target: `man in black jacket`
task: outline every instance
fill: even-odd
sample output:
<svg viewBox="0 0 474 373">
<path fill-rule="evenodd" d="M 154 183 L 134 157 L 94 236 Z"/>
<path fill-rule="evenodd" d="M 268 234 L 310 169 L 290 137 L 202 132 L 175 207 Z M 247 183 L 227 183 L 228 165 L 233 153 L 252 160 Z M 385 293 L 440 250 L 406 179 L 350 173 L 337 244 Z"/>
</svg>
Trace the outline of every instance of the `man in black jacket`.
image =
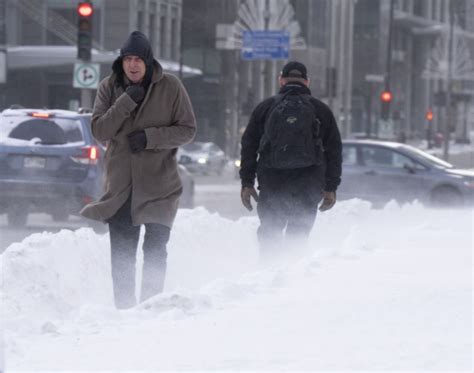
<svg viewBox="0 0 474 373">
<path fill-rule="evenodd" d="M 334 117 L 329 107 L 319 100 L 311 96 L 306 67 L 301 63 L 293 61 L 285 65 L 279 78 L 280 88 L 279 94 L 264 100 L 254 110 L 241 141 L 241 163 L 240 176 L 242 184 L 241 197 L 243 205 L 250 211 L 252 210 L 251 197 L 257 202 L 257 210 L 260 221 L 258 232 L 261 259 L 273 258 L 280 250 L 287 251 L 292 249 L 282 245 L 284 229 L 287 238 L 295 239 L 300 243 L 305 241 L 314 224 L 319 203 L 324 200 L 318 210 L 325 211 L 333 207 L 336 201 L 336 191 L 341 179 L 342 147 L 340 134 Z M 309 141 L 299 139 L 301 146 L 291 144 L 293 139 L 284 144 L 284 131 L 279 128 L 277 111 L 284 112 L 293 106 L 301 111 L 304 106 L 303 102 L 307 102 L 308 111 L 312 111 L 311 119 L 314 135 L 310 135 L 301 128 L 298 133 Z M 301 154 L 313 153 L 307 160 L 298 161 L 297 149 L 292 155 L 286 150 L 303 148 L 309 143 L 312 149 L 305 149 Z M 295 114 L 285 114 L 288 125 L 298 122 L 304 122 Z M 294 158 L 279 163 L 275 160 L 281 159 L 286 155 Z M 256 175 L 258 180 L 259 195 L 254 186 Z M 282 131 L 283 135 L 268 133 Z M 278 153 L 277 147 L 286 151 Z M 320 150 L 315 150 L 318 145 Z"/>
</svg>

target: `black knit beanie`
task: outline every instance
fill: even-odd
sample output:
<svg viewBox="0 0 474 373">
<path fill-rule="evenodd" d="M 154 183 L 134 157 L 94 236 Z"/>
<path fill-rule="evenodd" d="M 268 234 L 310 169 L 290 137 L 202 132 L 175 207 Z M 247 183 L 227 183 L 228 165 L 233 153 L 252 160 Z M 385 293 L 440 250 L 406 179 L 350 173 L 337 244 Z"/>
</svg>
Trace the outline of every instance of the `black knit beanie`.
<svg viewBox="0 0 474 373">
<path fill-rule="evenodd" d="M 152 49 L 149 41 L 143 33 L 139 31 L 133 31 L 127 39 L 120 50 L 120 55 L 114 62 L 112 68 L 117 75 L 117 84 L 124 86 L 124 78 L 123 80 L 124 73 L 122 65 L 122 58 L 129 55 L 137 56 L 143 60 L 146 66 L 146 71 L 143 84 L 148 89 L 153 71 L 153 63 L 154 59 Z"/>
</svg>

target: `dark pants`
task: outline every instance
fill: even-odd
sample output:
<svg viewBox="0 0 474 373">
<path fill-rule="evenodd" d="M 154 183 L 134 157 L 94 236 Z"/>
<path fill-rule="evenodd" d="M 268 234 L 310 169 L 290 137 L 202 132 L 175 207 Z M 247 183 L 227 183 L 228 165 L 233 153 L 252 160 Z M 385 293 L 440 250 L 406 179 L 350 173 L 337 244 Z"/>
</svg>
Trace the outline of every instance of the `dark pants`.
<svg viewBox="0 0 474 373">
<path fill-rule="evenodd" d="M 109 226 L 111 247 L 111 262 L 114 297 L 116 308 L 129 308 L 136 305 L 135 288 L 135 272 L 137 248 L 141 226 L 133 226 L 131 218 L 131 199 L 129 199 L 108 222 Z M 143 246 L 143 267 L 140 300 L 141 302 L 163 291 L 166 272 L 167 254 L 166 246 L 170 236 L 170 228 L 160 224 L 145 224 L 145 236 Z"/>
<path fill-rule="evenodd" d="M 257 206 L 257 210 L 260 221 L 260 225 L 257 232 L 260 249 L 260 259 L 265 262 L 274 259 L 279 256 L 291 254 L 296 251 L 304 250 L 308 236 L 311 231 L 315 221 L 318 209 L 318 205 L 321 199 L 320 192 L 299 192 L 288 190 L 274 190 L 262 188 L 259 195 L 259 200 Z"/>
</svg>

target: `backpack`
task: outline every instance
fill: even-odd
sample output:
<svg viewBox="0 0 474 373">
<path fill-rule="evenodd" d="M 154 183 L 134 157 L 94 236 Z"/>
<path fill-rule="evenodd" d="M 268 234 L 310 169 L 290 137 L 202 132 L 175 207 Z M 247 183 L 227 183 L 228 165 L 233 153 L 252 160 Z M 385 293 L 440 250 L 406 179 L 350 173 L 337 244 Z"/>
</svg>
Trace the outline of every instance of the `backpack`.
<svg viewBox="0 0 474 373">
<path fill-rule="evenodd" d="M 277 96 L 276 101 L 273 106 L 269 111 L 267 118 L 264 124 L 264 133 L 261 138 L 258 151 L 259 155 L 259 163 L 268 168 L 281 169 L 294 169 L 308 167 L 314 165 L 321 165 L 323 158 L 323 149 L 320 134 L 321 123 L 315 113 L 315 109 L 310 101 L 311 95 L 287 94 Z"/>
</svg>

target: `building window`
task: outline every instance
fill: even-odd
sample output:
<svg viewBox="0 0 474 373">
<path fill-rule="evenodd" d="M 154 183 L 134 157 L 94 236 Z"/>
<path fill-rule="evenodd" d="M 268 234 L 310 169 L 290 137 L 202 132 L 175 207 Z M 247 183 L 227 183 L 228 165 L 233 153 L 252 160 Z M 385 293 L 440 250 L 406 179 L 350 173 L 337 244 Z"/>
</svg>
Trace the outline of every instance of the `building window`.
<svg viewBox="0 0 474 373">
<path fill-rule="evenodd" d="M 149 7 L 149 11 L 148 34 L 150 42 L 153 49 L 155 46 L 156 42 L 157 24 L 156 26 L 157 12 L 157 4 L 154 2 L 150 2 Z"/>
<path fill-rule="evenodd" d="M 414 14 L 418 16 L 424 16 L 424 9 L 423 5 L 424 5 L 422 1 L 416 1 L 414 4 Z"/>
<path fill-rule="evenodd" d="M 143 32 L 145 27 L 144 22 L 145 24 L 145 15 L 144 17 L 145 11 L 145 5 L 144 0 L 139 0 L 137 6 L 137 28 L 138 30 Z"/>
<path fill-rule="evenodd" d="M 167 7 L 165 4 L 161 4 L 160 9 L 160 36 L 159 34 L 160 42 L 160 53 L 161 57 L 165 57 L 166 58 L 168 53 L 167 50 L 166 35 L 168 34 L 166 33 L 167 27 Z"/>
<path fill-rule="evenodd" d="M 171 51 L 171 59 L 176 60 L 177 60 L 178 48 L 178 37 L 179 33 L 178 24 L 179 26 L 178 19 L 178 8 L 176 7 L 172 7 L 171 12 L 171 41 L 170 45 Z"/>
</svg>

